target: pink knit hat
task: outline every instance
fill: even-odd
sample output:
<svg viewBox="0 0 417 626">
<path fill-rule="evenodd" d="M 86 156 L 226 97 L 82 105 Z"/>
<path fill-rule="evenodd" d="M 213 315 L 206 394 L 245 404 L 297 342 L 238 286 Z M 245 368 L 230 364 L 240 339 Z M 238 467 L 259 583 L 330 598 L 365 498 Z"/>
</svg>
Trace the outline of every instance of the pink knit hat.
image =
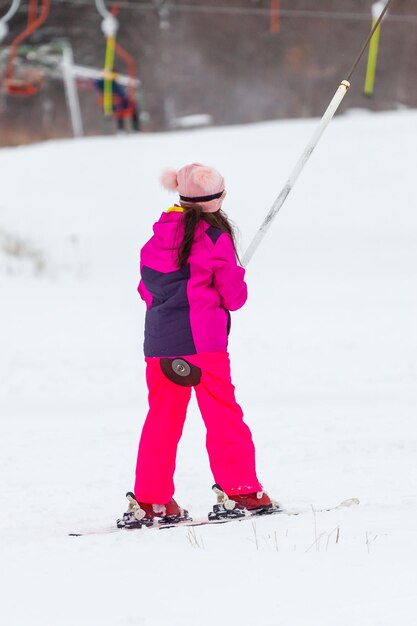
<svg viewBox="0 0 417 626">
<path fill-rule="evenodd" d="M 201 204 L 203 212 L 215 212 L 220 209 L 225 195 L 225 187 L 224 180 L 220 173 L 214 168 L 195 163 L 185 166 L 179 170 L 169 169 L 164 171 L 161 176 L 161 182 L 164 187 L 169 190 L 177 190 L 181 201 Z"/>
</svg>

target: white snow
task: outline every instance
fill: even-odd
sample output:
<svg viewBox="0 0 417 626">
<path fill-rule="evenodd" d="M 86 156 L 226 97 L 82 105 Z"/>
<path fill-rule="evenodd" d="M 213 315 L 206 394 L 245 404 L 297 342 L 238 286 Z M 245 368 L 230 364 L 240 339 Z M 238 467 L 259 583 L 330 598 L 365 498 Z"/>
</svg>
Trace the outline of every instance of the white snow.
<svg viewBox="0 0 417 626">
<path fill-rule="evenodd" d="M 195 114 L 177 118 L 173 118 L 170 122 L 170 127 L 173 129 L 189 128 L 193 128 L 207 126 L 213 123 L 212 115 L 206 114 Z"/>
<path fill-rule="evenodd" d="M 269 493 L 291 508 L 306 508 L 308 513 L 205 528 L 125 532 L 99 536 L 67 537 L 67 532 L 111 524 L 125 509 L 124 493 L 132 488 L 138 438 L 147 407 L 141 349 L 144 308 L 136 293 L 139 248 L 151 234 L 151 225 L 173 200 L 157 183 L 161 168 L 196 161 L 216 165 L 225 175 L 228 191 L 224 209 L 239 226 L 243 251 L 266 214 L 316 126 L 317 119 L 164 134 L 51 142 L 30 147 L 0 150 L 0 476 L 1 626 L 179 626 L 236 623 L 245 626 L 414 626 L 417 622 L 417 463 L 417 338 L 415 146 L 417 139 L 417 111 L 372 114 L 356 112 L 333 121 L 246 272 L 251 298 L 244 309 L 234 315 L 230 350 L 237 395 L 256 440 L 259 476 Z M 214 503 L 201 419 L 193 402 L 178 456 L 176 498 L 198 518 Z M 314 515 L 310 508 L 330 505 L 351 497 L 360 498 L 360 506 Z"/>
</svg>

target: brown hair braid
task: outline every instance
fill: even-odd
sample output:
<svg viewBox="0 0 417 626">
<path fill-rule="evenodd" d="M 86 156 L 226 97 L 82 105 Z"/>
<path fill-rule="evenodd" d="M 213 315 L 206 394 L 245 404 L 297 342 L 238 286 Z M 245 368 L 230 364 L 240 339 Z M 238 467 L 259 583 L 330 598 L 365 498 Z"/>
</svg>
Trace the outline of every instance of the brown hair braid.
<svg viewBox="0 0 417 626">
<path fill-rule="evenodd" d="M 187 264 L 195 234 L 196 227 L 202 219 L 212 226 L 221 230 L 229 234 L 231 238 L 237 259 L 240 262 L 239 256 L 237 250 L 235 231 L 231 223 L 225 213 L 220 209 L 214 213 L 203 212 L 202 206 L 198 204 L 182 202 L 181 205 L 184 209 L 182 222 L 185 227 L 183 238 L 179 246 L 177 263 L 179 268 L 183 268 Z"/>
</svg>

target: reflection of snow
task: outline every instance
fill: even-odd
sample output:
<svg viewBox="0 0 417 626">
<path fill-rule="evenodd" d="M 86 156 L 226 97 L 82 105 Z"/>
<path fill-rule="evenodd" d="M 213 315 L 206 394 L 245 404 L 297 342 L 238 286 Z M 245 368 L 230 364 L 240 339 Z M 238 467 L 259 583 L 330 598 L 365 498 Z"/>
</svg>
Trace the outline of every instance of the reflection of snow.
<svg viewBox="0 0 417 626">
<path fill-rule="evenodd" d="M 170 127 L 174 129 L 200 127 L 208 126 L 212 124 L 212 116 L 208 114 L 195 114 L 193 115 L 186 116 L 175 118 L 170 120 Z"/>
</svg>

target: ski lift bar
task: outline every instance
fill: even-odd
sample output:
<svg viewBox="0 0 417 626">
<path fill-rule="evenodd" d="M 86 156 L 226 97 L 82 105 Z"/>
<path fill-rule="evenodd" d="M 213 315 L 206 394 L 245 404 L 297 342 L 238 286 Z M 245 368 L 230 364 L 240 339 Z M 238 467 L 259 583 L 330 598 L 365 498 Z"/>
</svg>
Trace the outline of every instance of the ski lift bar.
<svg viewBox="0 0 417 626">
<path fill-rule="evenodd" d="M 350 80 L 360 60 L 375 32 L 379 26 L 392 0 L 387 0 L 383 10 L 379 16 L 354 62 L 348 74 L 346 79 L 341 82 L 338 88 L 320 121 L 318 126 L 299 159 L 279 195 L 276 199 L 242 258 L 242 266 L 246 267 L 269 229 L 273 221 L 295 184 L 298 177 L 318 143 L 321 137 L 337 110 L 347 91 L 350 86 Z"/>
<path fill-rule="evenodd" d="M 21 0 L 13 0 L 13 1 L 8 11 L 0 20 L 0 42 L 7 36 L 8 32 L 8 28 L 7 24 L 10 20 L 15 14 L 18 10 L 20 6 Z"/>
<path fill-rule="evenodd" d="M 74 75 L 78 78 L 83 78 L 98 79 L 103 78 L 104 74 L 104 70 L 99 70 L 86 66 L 74 65 L 72 69 Z M 139 79 L 133 78 L 127 75 L 116 73 L 118 72 L 113 72 L 114 78 L 120 84 L 126 86 L 132 86 L 137 87 L 140 83 Z"/>
<path fill-rule="evenodd" d="M 108 17 L 113 17 L 111 13 L 108 10 L 105 5 L 104 0 L 95 0 L 96 7 L 101 16 L 105 19 L 110 18 Z"/>
<path fill-rule="evenodd" d="M 9 10 L 6 14 L 0 21 L 4 22 L 8 22 L 14 15 L 17 11 L 20 5 L 21 1 L 22 0 L 13 0 L 12 4 Z"/>
<path fill-rule="evenodd" d="M 62 76 L 65 88 L 65 92 L 68 109 L 70 113 L 72 129 L 74 137 L 82 137 L 84 134 L 80 105 L 75 78 L 73 69 L 74 65 L 73 53 L 72 46 L 68 43 L 64 43 L 63 46 L 61 67 L 62 71 Z"/>
</svg>

